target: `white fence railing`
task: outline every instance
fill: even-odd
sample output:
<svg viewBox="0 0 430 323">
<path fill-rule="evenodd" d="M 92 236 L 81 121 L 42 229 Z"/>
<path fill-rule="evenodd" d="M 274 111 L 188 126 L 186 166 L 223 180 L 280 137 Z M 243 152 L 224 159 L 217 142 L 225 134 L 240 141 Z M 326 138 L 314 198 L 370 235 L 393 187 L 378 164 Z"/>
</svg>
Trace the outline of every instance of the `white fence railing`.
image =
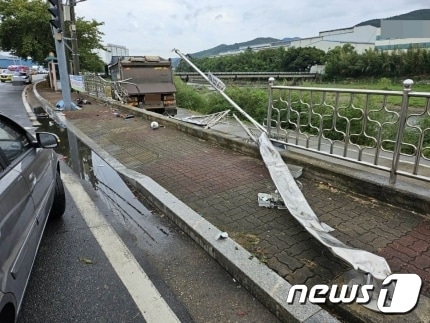
<svg viewBox="0 0 430 323">
<path fill-rule="evenodd" d="M 388 171 L 390 175 L 390 182 L 394 183 L 398 174 L 421 179 L 430 182 L 430 93 L 412 91 L 413 80 L 404 80 L 404 91 L 390 91 L 284 86 L 275 86 L 270 78 L 268 112 L 265 126 L 271 139 L 275 139 L 286 145 L 308 150 Z"/>
</svg>

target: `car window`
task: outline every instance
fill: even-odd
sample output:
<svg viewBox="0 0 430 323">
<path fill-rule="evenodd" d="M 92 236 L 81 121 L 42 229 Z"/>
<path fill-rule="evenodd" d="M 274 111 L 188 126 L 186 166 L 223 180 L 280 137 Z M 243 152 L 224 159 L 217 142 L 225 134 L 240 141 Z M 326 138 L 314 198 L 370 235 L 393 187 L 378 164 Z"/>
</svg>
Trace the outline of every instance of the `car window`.
<svg viewBox="0 0 430 323">
<path fill-rule="evenodd" d="M 0 120 L 0 147 L 7 159 L 11 162 L 17 158 L 31 148 L 31 144 L 25 134 L 7 124 Z"/>
</svg>

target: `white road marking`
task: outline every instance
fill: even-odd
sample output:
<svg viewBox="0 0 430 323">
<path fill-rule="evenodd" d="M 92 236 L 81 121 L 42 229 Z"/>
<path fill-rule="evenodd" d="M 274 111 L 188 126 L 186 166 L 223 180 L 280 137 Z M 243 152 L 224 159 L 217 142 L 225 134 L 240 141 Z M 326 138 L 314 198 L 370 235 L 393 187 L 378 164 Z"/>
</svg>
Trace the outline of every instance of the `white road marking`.
<svg viewBox="0 0 430 323">
<path fill-rule="evenodd" d="M 80 184 L 78 179 L 72 175 L 63 173 L 62 176 L 64 184 L 70 194 L 95 238 L 107 257 L 119 277 L 127 289 L 147 322 L 180 322 L 175 314 L 164 300 L 141 267 L 132 254 L 109 224 Z"/>
</svg>

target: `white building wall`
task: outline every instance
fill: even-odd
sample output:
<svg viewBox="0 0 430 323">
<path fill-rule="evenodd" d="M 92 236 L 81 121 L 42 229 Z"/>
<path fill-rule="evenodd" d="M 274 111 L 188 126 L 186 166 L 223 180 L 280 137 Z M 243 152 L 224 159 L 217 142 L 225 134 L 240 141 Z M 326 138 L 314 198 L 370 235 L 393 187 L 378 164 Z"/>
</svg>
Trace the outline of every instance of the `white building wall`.
<svg viewBox="0 0 430 323">
<path fill-rule="evenodd" d="M 374 43 L 377 38 L 380 34 L 380 28 L 368 25 L 362 26 L 344 29 L 329 31 L 320 32 L 320 37 L 321 35 L 325 40 L 329 40 L 343 42 L 368 43 Z"/>
<path fill-rule="evenodd" d="M 291 41 L 290 46 L 291 47 L 312 47 L 321 48 L 318 46 L 324 46 L 321 42 L 323 41 L 323 37 L 311 37 L 309 38 L 304 38 L 299 40 Z"/>
<path fill-rule="evenodd" d="M 112 44 L 106 44 L 105 46 L 106 50 L 99 50 L 98 53 L 99 57 L 102 59 L 105 64 L 109 64 L 111 62 L 112 56 L 129 56 L 129 50 L 125 46 Z"/>
<path fill-rule="evenodd" d="M 335 29 L 336 30 L 323 31 L 319 32 L 319 36 L 322 37 L 327 37 L 340 35 L 345 34 L 349 34 L 353 33 L 354 29 L 352 26 L 351 28 Z"/>
<path fill-rule="evenodd" d="M 374 43 L 357 43 L 346 41 L 326 40 L 319 37 L 313 38 L 308 38 L 295 41 L 292 41 L 290 47 L 297 47 L 295 48 L 304 47 L 314 47 L 323 51 L 326 52 L 337 47 L 341 47 L 347 44 L 352 45 L 359 54 L 363 53 L 367 50 L 374 48 Z M 285 48 L 288 49 L 288 47 Z"/>
<path fill-rule="evenodd" d="M 380 28 L 372 26 L 360 26 L 349 28 L 319 32 L 319 36 L 302 39 L 291 42 L 291 47 L 314 47 L 322 50 L 326 52 L 338 46 L 341 47 L 346 44 L 351 44 L 360 55 L 366 50 L 374 48 L 374 43 L 377 37 L 380 33 Z"/>
</svg>

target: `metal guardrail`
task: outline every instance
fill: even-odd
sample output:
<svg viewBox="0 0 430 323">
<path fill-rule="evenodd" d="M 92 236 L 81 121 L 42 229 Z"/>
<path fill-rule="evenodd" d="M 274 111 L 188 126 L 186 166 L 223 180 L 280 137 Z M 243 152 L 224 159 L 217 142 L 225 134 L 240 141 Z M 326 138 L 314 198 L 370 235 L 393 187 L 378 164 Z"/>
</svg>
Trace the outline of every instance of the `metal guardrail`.
<svg viewBox="0 0 430 323">
<path fill-rule="evenodd" d="M 85 91 L 89 94 L 99 98 L 112 99 L 112 89 L 111 84 L 112 82 L 107 81 L 101 77 L 97 75 L 88 74 L 83 76 L 83 80 Z"/>
<path fill-rule="evenodd" d="M 131 82 L 127 82 L 130 80 L 114 81 L 108 81 L 97 75 L 93 75 L 89 74 L 83 76 L 83 80 L 85 91 L 89 94 L 99 98 L 110 100 L 114 100 L 118 101 L 122 103 L 127 103 L 129 100 L 129 95 L 127 90 L 123 86 L 123 84 L 130 84 L 135 86 L 138 93 L 139 91 L 138 85 Z"/>
<path fill-rule="evenodd" d="M 395 183 L 398 174 L 430 182 L 430 93 L 412 91 L 413 80 L 403 81 L 404 91 L 390 91 L 284 86 L 274 86 L 274 78 L 269 78 L 269 99 L 267 119 L 264 124 L 271 139 L 279 141 L 285 145 L 307 150 L 376 168 L 389 172 L 389 183 Z"/>
</svg>

